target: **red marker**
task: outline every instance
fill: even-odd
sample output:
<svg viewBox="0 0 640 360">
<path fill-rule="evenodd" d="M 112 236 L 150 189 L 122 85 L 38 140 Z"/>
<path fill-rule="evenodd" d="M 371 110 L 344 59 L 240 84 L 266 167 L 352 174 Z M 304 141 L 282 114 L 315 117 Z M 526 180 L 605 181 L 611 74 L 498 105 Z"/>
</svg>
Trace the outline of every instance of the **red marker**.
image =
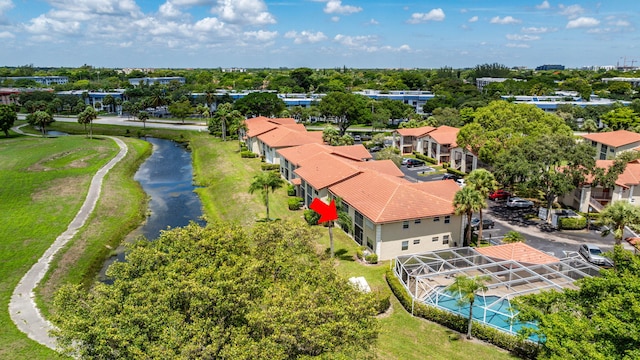
<svg viewBox="0 0 640 360">
<path fill-rule="evenodd" d="M 318 223 L 321 223 L 338 219 L 337 210 L 335 204 L 335 200 L 332 199 L 329 205 L 328 205 L 318 198 L 314 198 L 310 206 L 311 209 L 315 211 L 321 215 L 320 220 L 319 218 Z"/>
</svg>

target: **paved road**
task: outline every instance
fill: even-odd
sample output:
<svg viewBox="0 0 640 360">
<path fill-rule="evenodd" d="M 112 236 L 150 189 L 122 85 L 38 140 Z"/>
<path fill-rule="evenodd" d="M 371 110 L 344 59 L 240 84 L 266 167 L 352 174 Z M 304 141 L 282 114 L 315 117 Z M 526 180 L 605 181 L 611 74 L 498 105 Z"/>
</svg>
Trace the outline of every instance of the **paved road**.
<svg viewBox="0 0 640 360">
<path fill-rule="evenodd" d="M 184 124 L 177 121 L 161 120 L 155 119 L 146 121 L 146 123 L 134 119 L 130 117 L 110 116 L 103 117 L 99 117 L 92 122 L 95 124 L 101 124 L 140 127 L 174 129 L 196 131 L 208 131 L 206 124 L 204 122 L 198 121 L 187 120 Z M 53 120 L 61 122 L 68 122 L 77 123 L 77 117 L 69 117 L 55 116 Z M 18 114 L 19 119 L 24 119 L 26 115 L 22 114 Z"/>
<path fill-rule="evenodd" d="M 37 262 L 24 276 L 14 290 L 9 305 L 10 317 L 19 329 L 37 342 L 50 348 L 56 350 L 57 346 L 56 339 L 50 336 L 49 332 L 55 327 L 43 317 L 34 301 L 35 296 L 34 290 L 46 273 L 54 256 L 76 233 L 80 227 L 82 227 L 93 210 L 99 198 L 104 177 L 127 153 L 128 149 L 123 141 L 114 137 L 109 137 L 117 143 L 120 148 L 119 153 L 96 173 L 91 182 L 87 195 L 83 204 L 76 216 L 69 225 L 66 231 L 60 235 Z M 19 128 L 14 128 L 16 132 L 21 132 Z"/>
</svg>

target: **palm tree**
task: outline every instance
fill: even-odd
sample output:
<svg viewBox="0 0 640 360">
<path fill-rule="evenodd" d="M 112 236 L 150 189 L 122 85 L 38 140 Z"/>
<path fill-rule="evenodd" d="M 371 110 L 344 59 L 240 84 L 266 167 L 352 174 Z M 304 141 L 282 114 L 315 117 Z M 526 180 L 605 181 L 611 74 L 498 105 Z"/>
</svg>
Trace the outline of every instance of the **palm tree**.
<svg viewBox="0 0 640 360">
<path fill-rule="evenodd" d="M 264 203 L 266 207 L 266 217 L 267 221 L 270 220 L 269 213 L 269 191 L 273 192 L 284 185 L 284 180 L 280 177 L 279 173 L 271 171 L 266 171 L 254 176 L 253 180 L 249 188 L 249 193 L 252 194 L 256 191 L 261 191 L 262 193 Z"/>
<path fill-rule="evenodd" d="M 143 128 L 146 129 L 146 122 L 149 118 L 149 113 L 146 111 L 140 111 L 138 114 L 138 119 L 143 122 Z"/>
<path fill-rule="evenodd" d="M 460 306 L 469 305 L 469 314 L 467 334 L 467 339 L 472 339 L 472 334 L 473 307 L 475 300 L 475 296 L 478 291 L 486 291 L 488 287 L 484 284 L 491 279 L 489 276 L 480 276 L 470 277 L 463 275 L 458 275 L 453 283 L 446 288 L 453 295 L 458 297 L 458 305 Z"/>
<path fill-rule="evenodd" d="M 472 171 L 467 177 L 465 181 L 467 187 L 471 187 L 476 190 L 480 192 L 485 199 L 487 198 L 490 192 L 497 189 L 497 183 L 493 174 L 485 169 L 477 169 Z M 478 239 L 482 240 L 483 225 L 478 226 Z M 479 219 L 481 225 L 483 219 L 482 209 L 486 207 L 486 201 L 484 206 L 479 209 Z"/>
<path fill-rule="evenodd" d="M 519 242 L 525 242 L 526 238 L 520 233 L 516 231 L 512 230 L 508 232 L 507 232 L 503 238 L 502 241 L 503 243 L 507 244 Z"/>
<path fill-rule="evenodd" d="M 209 124 L 210 133 L 218 122 L 221 127 L 222 137 L 222 141 L 226 141 L 227 126 L 231 132 L 238 131 L 239 124 L 244 120 L 244 116 L 237 110 L 233 110 L 233 104 L 229 103 L 225 103 L 220 105 L 214 114 Z"/>
<path fill-rule="evenodd" d="M 28 123 L 32 125 L 36 125 L 40 127 L 42 132 L 42 136 L 45 137 L 46 131 L 45 127 L 54 121 L 53 116 L 47 112 L 43 111 L 36 111 L 33 113 L 28 115 L 26 119 L 27 119 Z"/>
<path fill-rule="evenodd" d="M 606 226 L 607 230 L 602 232 L 603 237 L 613 233 L 615 241 L 615 245 L 620 245 L 624 236 L 624 230 L 627 225 L 634 224 L 640 224 L 640 209 L 627 201 L 617 201 L 607 205 L 600 213 L 600 217 L 597 224 L 601 226 Z"/>
<path fill-rule="evenodd" d="M 85 131 L 86 129 L 86 124 L 90 124 L 90 126 L 89 137 L 92 138 L 92 121 L 97 118 L 97 113 L 93 107 L 91 106 L 86 106 L 85 110 L 78 114 L 78 122 L 85 125 Z"/>
<path fill-rule="evenodd" d="M 471 219 L 473 213 L 480 210 L 486 206 L 486 201 L 481 192 L 478 191 L 471 187 L 465 186 L 455 194 L 453 203 L 456 215 L 467 215 L 467 232 L 463 246 L 469 246 L 471 239 Z"/>
</svg>

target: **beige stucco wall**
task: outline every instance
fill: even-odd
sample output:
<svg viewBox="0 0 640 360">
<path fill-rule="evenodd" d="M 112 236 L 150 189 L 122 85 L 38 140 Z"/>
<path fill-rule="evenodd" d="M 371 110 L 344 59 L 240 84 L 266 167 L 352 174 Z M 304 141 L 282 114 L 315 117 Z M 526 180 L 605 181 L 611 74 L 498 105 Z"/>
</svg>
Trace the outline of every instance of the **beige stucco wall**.
<svg viewBox="0 0 640 360">
<path fill-rule="evenodd" d="M 420 223 L 416 225 L 415 220 L 409 220 L 409 229 L 403 229 L 403 222 L 389 223 L 380 225 L 381 233 L 378 256 L 380 260 L 387 260 L 403 255 L 445 249 L 456 245 L 461 247 L 462 216 L 451 215 L 450 222 L 446 225 L 444 216 L 440 216 L 439 221 L 434 221 L 434 218 L 426 218 L 420 219 Z M 442 243 L 444 235 L 449 235 L 449 243 L 445 245 Z M 408 241 L 408 246 L 407 250 L 402 250 L 402 241 Z M 438 241 L 433 241 L 433 237 L 438 237 Z M 414 244 L 414 240 L 419 240 L 419 244 Z"/>
</svg>

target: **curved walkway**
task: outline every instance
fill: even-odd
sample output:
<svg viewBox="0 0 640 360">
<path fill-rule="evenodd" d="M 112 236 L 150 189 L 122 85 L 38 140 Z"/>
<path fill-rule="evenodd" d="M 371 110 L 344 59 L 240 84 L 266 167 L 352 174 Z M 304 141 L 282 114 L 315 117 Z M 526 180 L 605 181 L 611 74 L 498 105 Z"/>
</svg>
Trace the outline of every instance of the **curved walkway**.
<svg viewBox="0 0 640 360">
<path fill-rule="evenodd" d="M 126 144 L 120 139 L 113 137 L 108 137 L 115 141 L 120 148 L 119 153 L 93 176 L 85 201 L 76 216 L 72 221 L 65 232 L 61 234 L 45 252 L 42 256 L 23 277 L 13 292 L 9 305 L 9 311 L 12 320 L 20 330 L 39 343 L 55 350 L 57 349 L 57 343 L 55 338 L 49 335 L 49 331 L 54 329 L 53 325 L 43 317 L 36 305 L 34 290 L 46 273 L 54 256 L 77 232 L 84 224 L 94 209 L 101 192 L 102 183 L 105 176 L 127 153 L 128 149 Z M 18 129 L 13 129 L 18 132 L 23 133 Z"/>
</svg>

